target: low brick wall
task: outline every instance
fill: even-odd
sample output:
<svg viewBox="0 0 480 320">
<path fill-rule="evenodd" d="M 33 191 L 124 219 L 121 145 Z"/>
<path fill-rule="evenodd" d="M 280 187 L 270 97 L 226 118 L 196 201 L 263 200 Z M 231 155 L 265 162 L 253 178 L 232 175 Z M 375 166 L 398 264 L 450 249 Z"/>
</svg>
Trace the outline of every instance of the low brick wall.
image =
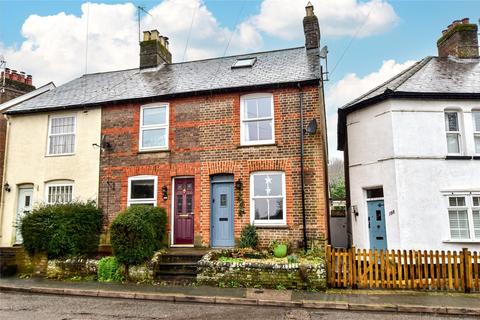
<svg viewBox="0 0 480 320">
<path fill-rule="evenodd" d="M 94 259 L 76 258 L 61 260 L 49 260 L 46 272 L 46 277 L 54 279 L 66 279 L 76 277 L 96 277 L 97 273 L 98 260 Z"/>
<path fill-rule="evenodd" d="M 260 259 L 258 263 L 246 262 L 234 263 L 212 260 L 212 251 L 203 257 L 198 263 L 197 284 L 204 285 L 234 287 L 251 287 L 274 288 L 296 289 L 317 290 L 326 290 L 326 270 L 324 263 L 316 264 L 300 264 L 296 263 L 288 264 L 272 264 L 262 263 Z"/>
</svg>

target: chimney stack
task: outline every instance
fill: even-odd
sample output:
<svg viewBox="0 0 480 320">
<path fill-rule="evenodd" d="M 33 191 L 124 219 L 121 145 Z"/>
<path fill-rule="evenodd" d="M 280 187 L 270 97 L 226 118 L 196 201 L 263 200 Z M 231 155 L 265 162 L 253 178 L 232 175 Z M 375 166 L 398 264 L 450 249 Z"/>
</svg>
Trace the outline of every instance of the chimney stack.
<svg viewBox="0 0 480 320">
<path fill-rule="evenodd" d="M 305 37 L 305 45 L 306 49 L 315 49 L 320 47 L 320 29 L 318 19 L 314 13 L 314 8 L 310 1 L 309 1 L 306 7 L 305 6 L 306 11 L 306 15 L 303 20 L 303 24 Z"/>
<path fill-rule="evenodd" d="M 464 18 L 461 20 L 455 20 L 449 25 L 447 29 L 442 31 L 442 37 L 437 41 L 438 55 L 440 57 L 444 57 L 453 56 L 459 58 L 479 58 L 478 35 L 477 36 L 478 28 L 476 24 L 470 24 L 468 18 Z"/>
<path fill-rule="evenodd" d="M 164 63 L 169 64 L 172 62 L 172 57 L 169 51 L 168 46 L 169 44 L 168 37 L 160 36 L 158 30 L 154 30 L 150 31 L 143 31 L 143 41 L 140 42 L 140 69 L 156 67 Z"/>
</svg>

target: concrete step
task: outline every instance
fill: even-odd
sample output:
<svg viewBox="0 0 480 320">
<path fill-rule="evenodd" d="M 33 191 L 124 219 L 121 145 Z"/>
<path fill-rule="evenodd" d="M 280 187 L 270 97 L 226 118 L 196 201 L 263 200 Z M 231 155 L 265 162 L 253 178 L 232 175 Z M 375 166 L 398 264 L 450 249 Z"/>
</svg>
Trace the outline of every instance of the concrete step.
<svg viewBox="0 0 480 320">
<path fill-rule="evenodd" d="M 195 263 L 199 261 L 202 257 L 204 255 L 198 254 L 172 254 L 169 253 L 162 255 L 159 260 L 159 263 L 163 264 L 164 263 Z"/>
</svg>

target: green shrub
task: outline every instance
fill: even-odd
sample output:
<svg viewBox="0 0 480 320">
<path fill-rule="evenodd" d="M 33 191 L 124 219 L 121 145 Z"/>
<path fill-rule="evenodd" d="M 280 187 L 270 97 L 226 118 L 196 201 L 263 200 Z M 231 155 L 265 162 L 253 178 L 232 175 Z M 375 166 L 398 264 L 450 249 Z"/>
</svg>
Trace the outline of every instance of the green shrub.
<svg viewBox="0 0 480 320">
<path fill-rule="evenodd" d="M 97 271 L 98 281 L 106 282 L 115 281 L 123 281 L 124 279 L 120 269 L 120 266 L 115 257 L 103 257 L 98 263 L 98 267 Z"/>
<path fill-rule="evenodd" d="M 242 229 L 240 239 L 240 247 L 243 248 L 256 248 L 258 244 L 258 236 L 255 225 L 247 225 Z"/>
<path fill-rule="evenodd" d="M 103 216 L 101 209 L 97 208 L 94 202 L 75 202 L 66 204 L 43 205 L 33 210 L 24 216 L 20 222 L 20 229 L 23 240 L 24 249 L 31 255 L 42 252 L 47 254 L 49 259 L 54 259 L 87 255 L 97 251 Z"/>
<path fill-rule="evenodd" d="M 166 214 L 163 208 L 147 206 L 131 206 L 119 214 L 110 226 L 110 236 L 113 253 L 118 262 L 126 265 L 126 272 L 128 277 L 128 267 L 131 265 L 138 265 L 152 258 L 155 252 L 161 248 L 166 229 Z"/>
</svg>

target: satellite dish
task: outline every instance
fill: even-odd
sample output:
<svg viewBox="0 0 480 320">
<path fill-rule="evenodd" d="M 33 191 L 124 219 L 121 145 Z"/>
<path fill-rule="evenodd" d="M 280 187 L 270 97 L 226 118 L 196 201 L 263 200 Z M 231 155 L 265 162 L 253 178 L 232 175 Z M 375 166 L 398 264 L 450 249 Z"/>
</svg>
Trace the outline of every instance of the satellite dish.
<svg viewBox="0 0 480 320">
<path fill-rule="evenodd" d="M 306 129 L 306 132 L 309 134 L 315 134 L 317 129 L 317 122 L 315 118 L 309 122 L 309 123 Z"/>
<path fill-rule="evenodd" d="M 324 46 L 320 51 L 319 55 L 320 57 L 321 58 L 326 59 L 328 54 L 328 47 L 326 46 Z"/>
</svg>

